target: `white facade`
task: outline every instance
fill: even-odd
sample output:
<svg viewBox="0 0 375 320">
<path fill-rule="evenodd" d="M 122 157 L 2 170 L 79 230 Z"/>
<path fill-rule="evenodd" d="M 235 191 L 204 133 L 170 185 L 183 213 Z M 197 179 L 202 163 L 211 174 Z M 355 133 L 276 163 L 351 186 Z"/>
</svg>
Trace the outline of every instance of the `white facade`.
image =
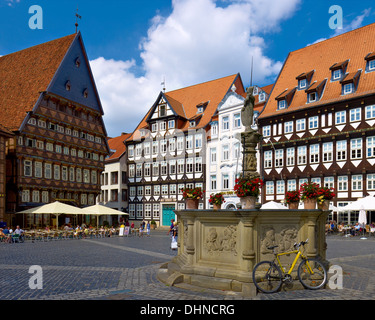
<svg viewBox="0 0 375 320">
<path fill-rule="evenodd" d="M 123 211 L 124 213 L 128 206 L 127 198 L 127 194 L 128 190 L 126 178 L 126 156 L 122 156 L 115 162 L 105 163 L 105 169 L 101 176 L 101 196 L 100 194 L 98 204 L 104 205 L 113 209 L 119 210 L 119 214 L 118 218 L 120 218 Z M 112 225 L 115 221 L 109 216 L 104 216 L 99 219 L 102 221 L 107 221 Z"/>
<path fill-rule="evenodd" d="M 218 121 L 211 122 L 211 140 L 207 143 L 206 164 L 206 204 L 209 209 L 209 198 L 212 193 L 224 193 L 225 199 L 222 209 L 236 209 L 236 205 L 240 202 L 238 197 L 234 194 L 234 187 L 236 178 L 242 173 L 242 155 L 241 134 L 244 130 L 241 119 L 241 110 L 244 104 L 244 98 L 234 92 L 229 92 L 218 107 Z"/>
</svg>

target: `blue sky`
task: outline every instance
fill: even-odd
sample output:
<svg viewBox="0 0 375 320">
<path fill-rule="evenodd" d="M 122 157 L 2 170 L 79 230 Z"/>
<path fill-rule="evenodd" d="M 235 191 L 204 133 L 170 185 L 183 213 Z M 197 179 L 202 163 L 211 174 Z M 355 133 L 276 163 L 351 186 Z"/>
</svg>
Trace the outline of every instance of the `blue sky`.
<svg viewBox="0 0 375 320">
<path fill-rule="evenodd" d="M 82 18 L 79 23 L 105 113 L 104 119 L 110 136 L 132 131 L 153 103 L 162 88 L 160 84 L 165 77 L 168 91 L 240 72 L 245 85 L 249 85 L 251 57 L 254 57 L 254 83 L 261 86 L 270 84 L 275 80 L 289 52 L 323 39 L 375 22 L 375 6 L 373 1 L 295 0 L 152 0 L 125 1 L 115 0 L 64 0 L 60 1 L 44 0 L 0 0 L 0 56 L 67 35 L 75 32 L 75 15 L 77 7 Z M 43 30 L 33 30 L 29 28 L 29 7 L 38 4 L 43 10 Z M 332 15 L 328 12 L 331 5 L 340 5 L 343 11 L 343 30 L 331 30 L 328 23 Z"/>
</svg>

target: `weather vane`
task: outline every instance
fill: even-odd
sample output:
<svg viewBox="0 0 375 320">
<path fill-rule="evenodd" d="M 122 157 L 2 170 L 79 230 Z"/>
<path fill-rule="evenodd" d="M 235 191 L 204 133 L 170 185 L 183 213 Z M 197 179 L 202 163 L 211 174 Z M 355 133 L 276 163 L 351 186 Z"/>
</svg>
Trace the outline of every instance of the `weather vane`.
<svg viewBox="0 0 375 320">
<path fill-rule="evenodd" d="M 77 6 L 77 13 L 75 14 L 76 18 L 76 24 L 75 22 L 76 30 L 76 34 L 78 32 L 78 28 L 79 24 L 78 23 L 78 19 L 82 19 L 82 17 L 78 14 L 78 10 L 79 10 Z"/>
</svg>

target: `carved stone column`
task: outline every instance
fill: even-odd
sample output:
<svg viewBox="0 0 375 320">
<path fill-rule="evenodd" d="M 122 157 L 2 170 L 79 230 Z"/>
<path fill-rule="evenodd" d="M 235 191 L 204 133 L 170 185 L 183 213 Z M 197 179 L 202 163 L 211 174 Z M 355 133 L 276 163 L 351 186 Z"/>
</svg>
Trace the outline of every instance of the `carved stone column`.
<svg viewBox="0 0 375 320">
<path fill-rule="evenodd" d="M 188 233 L 187 231 L 188 236 L 186 244 L 186 251 L 188 255 L 188 260 L 189 264 L 193 265 L 193 258 L 195 254 L 194 235 L 194 227 L 195 221 L 192 219 L 188 219 L 187 221 L 188 229 Z"/>
<path fill-rule="evenodd" d="M 244 266 L 243 271 L 250 272 L 251 272 L 254 266 L 255 257 L 254 242 L 254 237 L 253 239 L 254 231 L 254 220 L 243 221 L 243 247 L 242 258 L 244 261 Z"/>
<path fill-rule="evenodd" d="M 252 131 L 248 131 L 241 134 L 243 149 L 243 177 L 247 178 L 250 177 L 259 177 L 259 173 L 257 171 L 257 165 L 256 148 L 261 139 L 262 135 L 257 132 L 253 130 Z"/>
<path fill-rule="evenodd" d="M 314 218 L 315 217 L 309 217 L 307 225 L 308 240 L 307 251 L 307 256 L 311 258 L 315 257 L 317 255 L 316 236 L 316 222 Z"/>
</svg>

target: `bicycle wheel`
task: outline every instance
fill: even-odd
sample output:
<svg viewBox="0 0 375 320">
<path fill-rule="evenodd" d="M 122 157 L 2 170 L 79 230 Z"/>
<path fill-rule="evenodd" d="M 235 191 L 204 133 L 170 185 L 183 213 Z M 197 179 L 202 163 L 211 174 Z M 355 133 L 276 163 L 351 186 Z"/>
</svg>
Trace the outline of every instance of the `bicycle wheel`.
<svg viewBox="0 0 375 320">
<path fill-rule="evenodd" d="M 327 278 L 327 272 L 324 266 L 319 260 L 315 259 L 307 259 L 302 261 L 298 268 L 298 277 L 303 286 L 308 289 L 312 290 L 316 290 L 322 288 L 326 284 Z"/>
<path fill-rule="evenodd" d="M 258 290 L 264 293 L 272 293 L 277 292 L 280 288 L 282 284 L 282 273 L 278 266 L 272 262 L 264 261 L 259 263 L 254 267 L 253 272 L 253 280 L 254 284 Z"/>
</svg>

